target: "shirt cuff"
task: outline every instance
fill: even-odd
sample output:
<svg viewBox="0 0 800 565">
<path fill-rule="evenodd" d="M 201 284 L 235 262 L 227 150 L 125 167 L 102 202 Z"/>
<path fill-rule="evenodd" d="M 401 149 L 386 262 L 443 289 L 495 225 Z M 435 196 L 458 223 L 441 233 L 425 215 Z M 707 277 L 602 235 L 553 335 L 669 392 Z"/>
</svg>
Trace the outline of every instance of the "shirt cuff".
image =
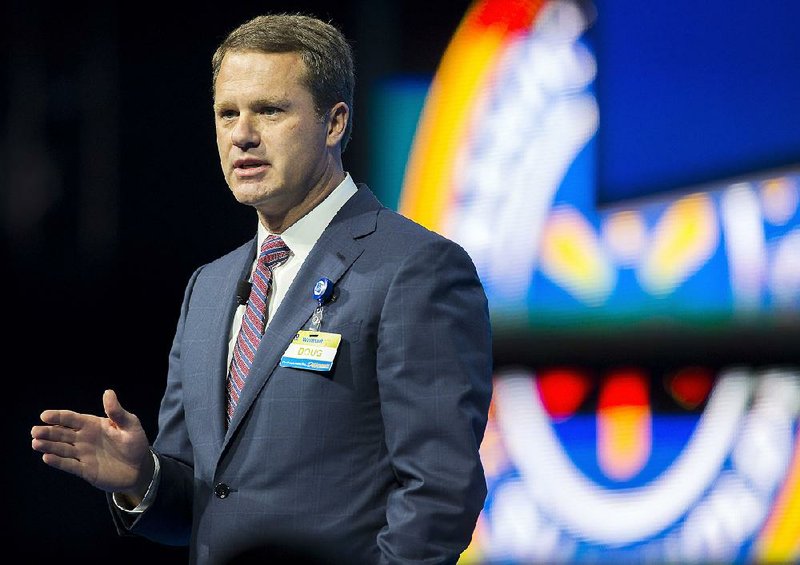
<svg viewBox="0 0 800 565">
<path fill-rule="evenodd" d="M 112 496 L 113 501 L 117 508 L 122 511 L 131 514 L 141 514 L 151 505 L 155 497 L 160 480 L 160 465 L 159 460 L 155 453 L 151 450 L 151 452 L 154 462 L 154 474 L 150 484 L 141 502 L 135 508 L 131 509 L 124 506 L 118 498 L 117 493 L 113 493 Z"/>
</svg>

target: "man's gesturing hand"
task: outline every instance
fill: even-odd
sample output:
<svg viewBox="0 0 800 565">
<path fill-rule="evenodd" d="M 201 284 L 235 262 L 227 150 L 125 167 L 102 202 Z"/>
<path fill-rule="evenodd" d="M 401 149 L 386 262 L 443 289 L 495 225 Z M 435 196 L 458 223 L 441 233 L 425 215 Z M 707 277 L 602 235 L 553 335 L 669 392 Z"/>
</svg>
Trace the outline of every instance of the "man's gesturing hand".
<svg viewBox="0 0 800 565">
<path fill-rule="evenodd" d="M 133 501 L 142 498 L 152 478 L 154 466 L 149 449 L 149 442 L 138 418 L 121 407 L 114 390 L 106 390 L 102 398 L 106 418 L 64 410 L 46 410 L 41 415 L 41 421 L 48 425 L 34 426 L 31 432 L 33 449 L 42 453 L 42 459 L 48 465 L 78 476 L 101 490 L 128 495 Z"/>
</svg>

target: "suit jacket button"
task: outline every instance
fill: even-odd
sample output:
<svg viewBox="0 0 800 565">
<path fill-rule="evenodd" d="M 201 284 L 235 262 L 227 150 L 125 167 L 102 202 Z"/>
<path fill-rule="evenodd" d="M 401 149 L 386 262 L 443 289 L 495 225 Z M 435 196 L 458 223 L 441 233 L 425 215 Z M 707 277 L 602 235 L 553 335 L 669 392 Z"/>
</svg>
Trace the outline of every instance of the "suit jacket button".
<svg viewBox="0 0 800 565">
<path fill-rule="evenodd" d="M 230 491 L 230 487 L 224 483 L 219 482 L 214 488 L 214 493 L 218 498 L 223 499 L 229 495 Z"/>
</svg>

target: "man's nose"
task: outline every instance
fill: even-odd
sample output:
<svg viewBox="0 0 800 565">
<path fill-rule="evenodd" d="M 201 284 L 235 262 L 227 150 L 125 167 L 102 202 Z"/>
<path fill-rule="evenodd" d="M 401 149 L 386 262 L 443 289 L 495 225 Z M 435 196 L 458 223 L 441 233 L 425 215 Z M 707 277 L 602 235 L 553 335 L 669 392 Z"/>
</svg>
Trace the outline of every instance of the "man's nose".
<svg viewBox="0 0 800 565">
<path fill-rule="evenodd" d="M 246 150 L 253 147 L 257 147 L 260 143 L 260 135 L 252 120 L 248 116 L 240 115 L 237 120 L 235 126 L 231 131 L 231 140 L 233 144 L 241 149 Z"/>
</svg>

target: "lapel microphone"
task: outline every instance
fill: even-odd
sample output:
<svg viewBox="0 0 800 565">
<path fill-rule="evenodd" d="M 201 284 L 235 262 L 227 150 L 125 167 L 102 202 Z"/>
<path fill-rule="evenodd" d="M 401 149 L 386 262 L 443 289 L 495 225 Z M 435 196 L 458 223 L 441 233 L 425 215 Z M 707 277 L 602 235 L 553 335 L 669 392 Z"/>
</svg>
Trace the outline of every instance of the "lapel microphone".
<svg viewBox="0 0 800 565">
<path fill-rule="evenodd" d="M 237 302 L 239 305 L 243 305 L 247 304 L 251 290 L 252 284 L 251 282 L 244 280 L 238 282 L 237 286 L 236 295 Z"/>
</svg>

